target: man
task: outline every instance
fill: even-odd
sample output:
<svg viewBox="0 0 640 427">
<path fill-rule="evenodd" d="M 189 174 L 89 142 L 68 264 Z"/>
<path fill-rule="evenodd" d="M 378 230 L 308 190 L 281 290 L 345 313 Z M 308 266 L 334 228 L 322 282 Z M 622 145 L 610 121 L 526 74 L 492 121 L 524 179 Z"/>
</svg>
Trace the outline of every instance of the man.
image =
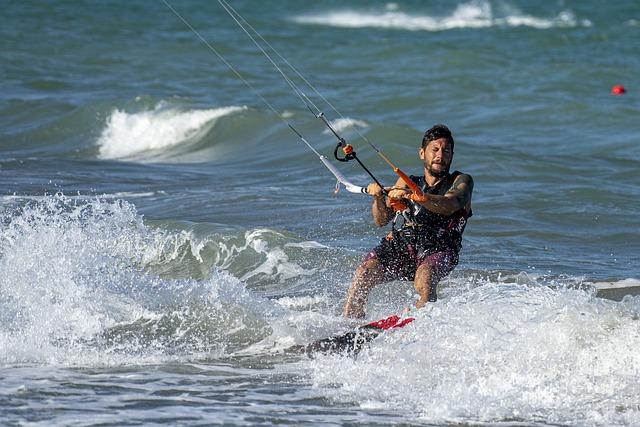
<svg viewBox="0 0 640 427">
<path fill-rule="evenodd" d="M 364 318 L 368 294 L 378 284 L 395 279 L 413 280 L 419 298 L 416 302 L 416 309 L 423 308 L 427 301 L 436 301 L 436 286 L 440 280 L 451 272 L 457 265 L 462 236 L 468 218 L 471 214 L 471 201 L 474 182 L 470 175 L 457 172 L 449 173 L 454 151 L 454 139 L 446 126 L 440 124 L 434 126 L 425 133 L 419 153 L 424 167 L 424 176 L 411 176 L 412 180 L 420 187 L 425 195 L 422 201 L 414 201 L 406 198 L 412 192 L 401 177 L 393 187 L 386 187 L 384 191 L 376 184 L 370 184 L 366 190 L 374 199 L 372 210 L 374 223 L 380 228 L 393 220 L 394 224 L 393 230 L 377 247 L 367 254 L 356 271 L 349 289 L 344 311 L 345 317 Z M 400 229 L 395 229 L 395 223 L 400 216 L 404 222 Z M 401 202 L 406 206 L 393 210 L 396 203 Z"/>
</svg>

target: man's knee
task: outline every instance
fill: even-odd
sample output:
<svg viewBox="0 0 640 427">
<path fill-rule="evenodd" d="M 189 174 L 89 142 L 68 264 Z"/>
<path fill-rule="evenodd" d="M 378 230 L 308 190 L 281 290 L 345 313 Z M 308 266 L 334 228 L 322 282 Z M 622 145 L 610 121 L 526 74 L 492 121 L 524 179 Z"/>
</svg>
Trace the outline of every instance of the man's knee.
<svg viewBox="0 0 640 427">
<path fill-rule="evenodd" d="M 376 280 L 382 277 L 382 267 L 379 261 L 375 258 L 371 258 L 363 261 L 358 268 L 356 274 L 362 279 Z"/>
</svg>

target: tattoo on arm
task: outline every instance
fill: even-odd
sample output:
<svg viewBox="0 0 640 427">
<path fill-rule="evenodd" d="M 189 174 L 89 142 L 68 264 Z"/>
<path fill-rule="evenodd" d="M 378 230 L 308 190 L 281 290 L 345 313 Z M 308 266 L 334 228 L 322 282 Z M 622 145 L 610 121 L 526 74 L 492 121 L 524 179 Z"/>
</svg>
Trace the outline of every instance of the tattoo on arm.
<svg viewBox="0 0 640 427">
<path fill-rule="evenodd" d="M 455 198 L 461 206 L 465 206 L 469 202 L 471 195 L 473 187 L 473 181 L 469 179 L 465 179 L 461 178 L 455 180 L 452 186 L 447 192 L 447 194 L 455 195 Z"/>
</svg>

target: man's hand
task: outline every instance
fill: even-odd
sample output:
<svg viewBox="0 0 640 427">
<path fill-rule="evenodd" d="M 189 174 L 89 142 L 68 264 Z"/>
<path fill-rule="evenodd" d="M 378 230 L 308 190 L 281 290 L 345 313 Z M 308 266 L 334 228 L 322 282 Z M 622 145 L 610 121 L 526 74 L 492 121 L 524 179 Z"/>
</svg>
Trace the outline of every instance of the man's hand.
<svg viewBox="0 0 640 427">
<path fill-rule="evenodd" d="M 383 193 L 382 189 L 379 185 L 375 183 L 372 183 L 368 185 L 367 190 L 367 194 L 368 194 L 373 197 L 378 198 L 379 198 L 383 197 Z"/>
<path fill-rule="evenodd" d="M 399 201 L 404 199 L 406 195 L 410 193 L 410 190 L 407 188 L 398 187 L 394 187 L 389 190 L 388 195 L 389 199 Z"/>
</svg>

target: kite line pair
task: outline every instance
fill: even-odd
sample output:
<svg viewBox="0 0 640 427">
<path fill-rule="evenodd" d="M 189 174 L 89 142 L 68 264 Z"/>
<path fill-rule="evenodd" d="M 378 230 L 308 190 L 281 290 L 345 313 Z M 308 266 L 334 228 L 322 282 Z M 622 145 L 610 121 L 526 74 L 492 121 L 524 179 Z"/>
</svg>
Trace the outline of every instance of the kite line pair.
<svg viewBox="0 0 640 427">
<path fill-rule="evenodd" d="M 244 32 L 271 63 L 314 116 L 322 121 L 338 140 L 337 144 L 334 150 L 334 157 L 341 162 L 356 161 L 382 190 L 386 196 L 387 192 L 385 188 L 357 156 L 355 151 L 337 131 L 327 119 L 321 109 L 317 107 L 295 83 L 277 62 L 272 55 L 276 56 L 292 72 L 322 99 L 341 118 L 349 122 L 342 114 L 269 43 L 225 0 L 217 0 L 221 6 Z M 242 81 L 313 151 L 327 168 L 337 179 L 335 192 L 339 190 L 339 185 L 343 184 L 347 191 L 354 193 L 366 193 L 368 189 L 355 185 L 348 181 L 344 175 L 309 143 L 298 130 L 291 125 L 282 114 L 273 107 L 252 84 L 248 81 L 166 0 L 162 0 L 167 7 L 222 61 L 226 64 L 235 75 Z M 367 142 L 369 146 L 389 164 L 397 175 L 404 181 L 411 191 L 405 198 L 417 201 L 426 201 L 427 198 L 418 185 L 407 175 L 394 165 L 363 135 L 356 128 L 352 126 L 357 133 Z M 396 211 L 406 209 L 406 205 L 400 201 L 392 205 Z M 344 154 L 341 158 L 339 154 L 341 148 Z"/>
</svg>

